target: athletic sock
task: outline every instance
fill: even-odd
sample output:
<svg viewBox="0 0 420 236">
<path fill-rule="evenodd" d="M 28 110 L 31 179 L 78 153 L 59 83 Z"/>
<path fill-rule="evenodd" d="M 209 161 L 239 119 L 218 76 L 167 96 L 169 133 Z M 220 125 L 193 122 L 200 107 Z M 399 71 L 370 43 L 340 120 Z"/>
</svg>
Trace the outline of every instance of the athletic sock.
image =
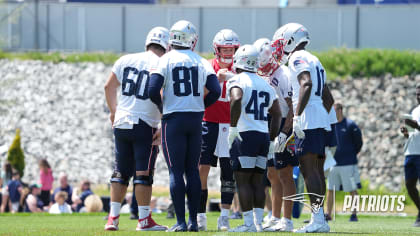
<svg viewBox="0 0 420 236">
<path fill-rule="evenodd" d="M 222 207 L 220 216 L 223 217 L 225 216 L 226 217 L 230 216 L 229 215 L 229 209 L 225 209 L 223 208 Z"/>
<path fill-rule="evenodd" d="M 253 211 L 254 211 L 255 223 L 256 225 L 261 224 L 262 224 L 263 220 L 264 210 L 263 208 L 254 208 Z"/>
<path fill-rule="evenodd" d="M 149 216 L 150 214 L 150 206 L 138 206 L 139 218 L 139 219 L 143 219 Z"/>
<path fill-rule="evenodd" d="M 253 211 L 251 210 L 249 211 L 243 212 L 243 214 L 244 222 L 246 226 L 250 226 L 254 224 L 253 213 Z"/>
<path fill-rule="evenodd" d="M 200 206 L 198 210 L 199 213 L 204 213 L 206 212 L 206 208 L 208 196 L 208 189 L 203 189 L 201 190 L 200 201 Z"/>
<path fill-rule="evenodd" d="M 121 207 L 121 203 L 119 202 L 111 202 L 110 216 L 113 217 L 119 216 Z"/>
<path fill-rule="evenodd" d="M 324 207 L 320 207 L 319 211 L 314 214 L 314 220 L 318 223 L 324 223 L 325 219 L 323 208 Z"/>
</svg>

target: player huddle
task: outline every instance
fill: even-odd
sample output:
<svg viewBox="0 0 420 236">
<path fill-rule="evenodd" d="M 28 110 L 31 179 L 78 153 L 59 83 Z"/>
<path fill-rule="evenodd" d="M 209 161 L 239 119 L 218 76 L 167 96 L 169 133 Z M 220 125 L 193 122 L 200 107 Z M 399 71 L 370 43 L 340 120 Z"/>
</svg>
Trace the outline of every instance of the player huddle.
<svg viewBox="0 0 420 236">
<path fill-rule="evenodd" d="M 234 232 L 287 231 L 302 232 L 330 232 L 329 227 L 324 217 L 323 206 L 325 191 L 325 180 L 323 166 L 331 128 L 330 113 L 334 101 L 326 84 L 326 73 L 319 60 L 304 49 L 310 40 L 307 29 L 300 24 L 290 23 L 283 26 L 276 31 L 271 41 L 265 38 L 257 40 L 253 45 L 240 45 L 239 37 L 231 30 L 225 28 L 216 34 L 212 44 L 216 58 L 207 61 L 193 51 L 198 39 L 197 30 L 192 23 L 183 20 L 175 23 L 169 31 L 162 27 L 153 28 L 147 36 L 145 46 L 146 52 L 126 55 L 117 61 L 105 86 L 105 93 L 115 137 L 116 160 L 114 172 L 111 178 L 111 208 L 105 230 L 118 230 L 120 207 L 132 176 L 139 212 L 137 230 L 164 231 L 193 231 L 206 230 L 207 177 L 211 166 L 216 167 L 218 159 L 221 170 L 221 213 L 217 223 L 218 230 Z M 154 166 L 160 144 L 169 170 L 171 196 L 175 209 L 177 223 L 169 229 L 154 222 L 149 207 L 152 190 Z M 293 201 L 284 201 L 284 216 L 280 219 L 282 198 L 295 194 L 296 190 L 293 180 L 293 166 L 300 166 L 308 192 L 313 193 L 309 199 L 313 210 L 310 223 L 299 229 L 294 229 L 291 215 Z M 265 196 L 263 178 L 266 171 L 272 185 L 273 217 L 263 226 Z M 238 196 L 244 219 L 244 224 L 235 228 L 230 228 L 228 215 L 235 191 Z M 188 200 L 189 220 L 185 221 L 185 194 Z M 117 91 L 121 85 L 121 93 L 117 103 Z"/>
</svg>

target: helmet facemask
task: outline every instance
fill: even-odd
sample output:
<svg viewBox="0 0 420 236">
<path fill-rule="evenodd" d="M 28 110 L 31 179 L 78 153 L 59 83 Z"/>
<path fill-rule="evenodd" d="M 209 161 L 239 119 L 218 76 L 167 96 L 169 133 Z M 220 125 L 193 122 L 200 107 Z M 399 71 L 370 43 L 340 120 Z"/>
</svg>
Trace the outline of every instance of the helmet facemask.
<svg viewBox="0 0 420 236">
<path fill-rule="evenodd" d="M 215 54 L 218 61 L 221 62 L 225 64 L 232 65 L 233 63 L 233 58 L 236 51 L 238 47 L 236 46 L 226 45 L 215 45 Z M 231 52 L 227 52 L 225 51 L 229 51 L 225 49 L 232 49 Z"/>
<path fill-rule="evenodd" d="M 284 48 L 287 42 L 283 39 L 279 39 L 275 41 L 274 41 L 271 46 L 272 48 L 272 55 L 274 60 L 280 65 L 284 65 L 287 63 L 288 59 L 289 53 L 285 52 Z"/>
</svg>

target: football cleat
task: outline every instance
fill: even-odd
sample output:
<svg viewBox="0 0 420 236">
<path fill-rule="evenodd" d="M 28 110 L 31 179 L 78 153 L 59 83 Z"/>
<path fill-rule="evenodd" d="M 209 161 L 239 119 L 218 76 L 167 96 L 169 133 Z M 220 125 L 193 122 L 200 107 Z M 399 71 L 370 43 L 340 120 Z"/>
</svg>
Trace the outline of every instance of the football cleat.
<svg viewBox="0 0 420 236">
<path fill-rule="evenodd" d="M 311 221 L 310 223 L 302 227 L 303 228 L 293 230 L 294 233 L 326 233 L 330 232 L 330 228 L 326 221 L 325 221 L 322 223 L 316 223 L 315 221 Z"/>
<path fill-rule="evenodd" d="M 168 228 L 165 226 L 160 225 L 155 222 L 151 216 L 151 214 L 149 214 L 149 216 L 145 218 L 141 219 L 138 220 L 138 225 L 137 223 L 136 231 L 166 231 Z"/>
<path fill-rule="evenodd" d="M 206 231 L 207 229 L 207 218 L 205 214 L 206 213 L 199 213 L 197 216 L 198 230 L 201 231 Z"/>
<path fill-rule="evenodd" d="M 253 224 L 249 226 L 248 226 L 244 224 L 242 225 L 241 225 L 229 230 L 228 232 L 257 232 L 257 229 L 255 225 Z"/>
<path fill-rule="evenodd" d="M 263 230 L 268 232 L 272 232 L 277 231 L 272 228 L 280 222 L 280 220 L 273 217 L 269 220 L 269 221 L 264 224 L 263 225 Z"/>
<path fill-rule="evenodd" d="M 217 221 L 217 224 L 218 230 L 222 231 L 226 231 L 230 229 L 229 218 L 226 216 L 220 216 Z"/>
<path fill-rule="evenodd" d="M 109 215 L 107 223 L 105 226 L 105 230 L 110 231 L 114 231 L 118 230 L 119 219 L 119 215 L 115 217 L 113 217 Z"/>
<path fill-rule="evenodd" d="M 188 230 L 187 227 L 186 223 L 184 222 L 180 224 L 177 223 L 167 230 L 165 231 L 168 232 L 186 232 Z"/>
<path fill-rule="evenodd" d="M 283 217 L 280 221 L 274 228 L 276 231 L 287 232 L 292 232 L 294 227 L 293 226 L 293 221 Z"/>
</svg>

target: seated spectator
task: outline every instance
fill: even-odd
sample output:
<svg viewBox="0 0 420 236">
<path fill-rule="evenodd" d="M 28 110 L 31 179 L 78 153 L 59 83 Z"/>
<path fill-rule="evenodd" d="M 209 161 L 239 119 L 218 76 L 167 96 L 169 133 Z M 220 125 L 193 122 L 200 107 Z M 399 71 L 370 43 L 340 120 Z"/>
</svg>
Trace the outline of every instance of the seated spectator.
<svg viewBox="0 0 420 236">
<path fill-rule="evenodd" d="M 55 214 L 70 213 L 71 215 L 72 211 L 70 206 L 66 201 L 68 197 L 68 196 L 67 192 L 63 191 L 61 191 L 55 194 L 55 203 L 50 207 L 49 212 L 51 214 Z"/>
<path fill-rule="evenodd" d="M 15 213 L 19 211 L 20 201 L 22 190 L 22 185 L 20 181 L 20 176 L 19 172 L 15 171 L 12 176 L 12 180 L 9 182 L 8 187 L 9 196 L 12 208 L 11 209 L 11 213 Z"/>
<path fill-rule="evenodd" d="M 85 207 L 81 209 L 81 212 L 89 212 L 87 213 L 96 212 L 101 212 L 103 208 L 103 204 L 101 198 L 97 195 L 91 194 L 84 200 Z"/>
<path fill-rule="evenodd" d="M 41 191 L 40 198 L 43 202 L 44 206 L 48 206 L 50 203 L 50 196 L 54 179 L 52 173 L 51 167 L 46 159 L 43 159 L 39 161 L 40 175 L 39 183 L 41 184 Z"/>
<path fill-rule="evenodd" d="M 0 210 L 0 213 L 4 213 L 6 210 L 7 205 L 9 205 L 9 209 L 11 209 L 11 203 L 9 200 L 9 196 L 8 185 L 12 179 L 12 175 L 13 173 L 12 167 L 10 163 L 6 161 L 4 164 L 3 169 L 0 176 L 2 184 L 2 192 L 1 190 L 2 198 Z"/>
<path fill-rule="evenodd" d="M 77 188 L 73 193 L 72 199 L 73 203 L 72 207 L 78 212 L 79 212 L 81 208 L 85 206 L 84 203 L 85 199 L 90 195 L 93 194 L 93 193 L 90 188 L 90 183 L 88 180 L 84 180 L 81 184 L 80 191 L 81 192 L 79 195 L 78 191 L 79 192 Z"/>
<path fill-rule="evenodd" d="M 67 174 L 63 173 L 60 173 L 59 178 L 59 180 L 60 186 L 56 188 L 55 189 L 52 195 L 51 199 L 52 203 L 55 203 L 55 195 L 59 192 L 63 191 L 66 192 L 68 197 L 66 201 L 67 204 L 71 205 L 73 204 L 72 199 L 73 189 L 68 183 L 68 179 Z"/>
<path fill-rule="evenodd" d="M 41 185 L 37 184 L 34 184 L 30 186 L 30 191 L 26 199 L 25 204 L 25 212 L 43 212 L 43 203 L 41 199 L 40 198 L 41 189 Z"/>
</svg>

